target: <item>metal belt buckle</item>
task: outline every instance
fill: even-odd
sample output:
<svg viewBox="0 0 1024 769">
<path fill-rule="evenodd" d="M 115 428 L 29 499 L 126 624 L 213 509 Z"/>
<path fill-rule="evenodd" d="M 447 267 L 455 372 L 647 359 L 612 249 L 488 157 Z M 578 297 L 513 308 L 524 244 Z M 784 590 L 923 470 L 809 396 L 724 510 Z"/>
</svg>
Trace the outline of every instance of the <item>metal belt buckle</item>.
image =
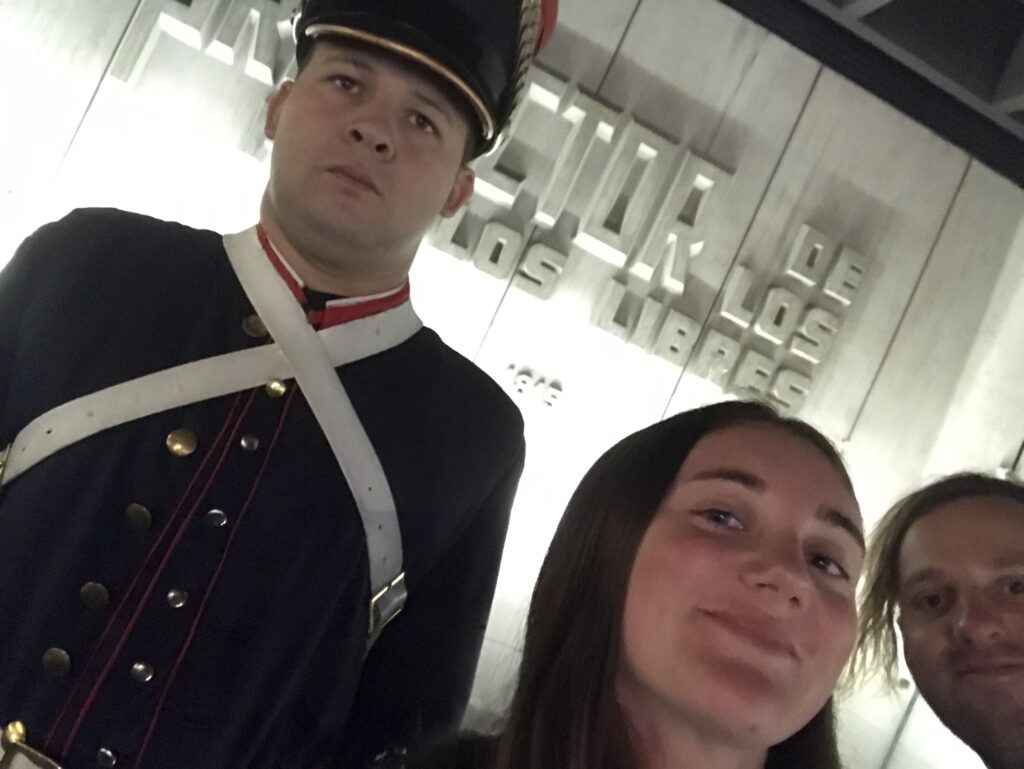
<svg viewBox="0 0 1024 769">
<path fill-rule="evenodd" d="M 9 444 L 0 451 L 0 486 L 2 486 L 5 472 L 8 462 L 8 460 L 13 444 Z"/>
<path fill-rule="evenodd" d="M 405 585 L 405 573 L 401 572 L 388 584 L 379 591 L 371 598 L 369 616 L 370 620 L 368 633 L 372 643 L 384 627 L 398 615 L 404 606 L 407 596 L 407 591 Z"/>
<path fill-rule="evenodd" d="M 9 724 L 0 735 L 0 769 L 62 769 L 59 764 L 38 751 L 25 744 L 26 732 L 24 725 L 20 722 L 16 721 Z"/>
</svg>

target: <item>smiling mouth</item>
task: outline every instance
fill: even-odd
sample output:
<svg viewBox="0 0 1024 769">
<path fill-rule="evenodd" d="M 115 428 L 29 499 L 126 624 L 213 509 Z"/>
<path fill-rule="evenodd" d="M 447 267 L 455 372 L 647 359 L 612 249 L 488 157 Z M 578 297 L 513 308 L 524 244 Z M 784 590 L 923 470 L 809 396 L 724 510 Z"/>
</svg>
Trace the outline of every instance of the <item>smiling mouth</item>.
<svg viewBox="0 0 1024 769">
<path fill-rule="evenodd" d="M 730 612 L 703 610 L 703 613 L 720 627 L 725 629 L 729 634 L 745 642 L 750 646 L 769 656 L 787 659 L 798 659 L 797 648 L 785 633 L 771 626 L 768 621 L 760 621 L 741 615 Z"/>
<path fill-rule="evenodd" d="M 954 672 L 961 678 L 998 678 L 1006 676 L 1014 676 L 1024 674 L 1024 660 L 1013 659 L 984 660 L 963 664 L 954 668 Z"/>
<path fill-rule="evenodd" d="M 356 170 L 338 166 L 334 166 L 327 169 L 330 174 L 366 191 L 378 196 L 381 194 L 379 189 L 370 177 Z"/>
</svg>

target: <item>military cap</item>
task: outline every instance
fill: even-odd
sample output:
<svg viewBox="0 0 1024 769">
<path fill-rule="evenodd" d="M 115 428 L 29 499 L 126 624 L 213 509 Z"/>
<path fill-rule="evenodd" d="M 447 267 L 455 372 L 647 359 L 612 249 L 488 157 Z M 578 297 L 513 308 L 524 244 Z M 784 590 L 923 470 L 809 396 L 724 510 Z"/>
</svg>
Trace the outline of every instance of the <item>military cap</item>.
<svg viewBox="0 0 1024 769">
<path fill-rule="evenodd" d="M 319 36 L 336 36 L 379 47 L 422 66 L 449 84 L 465 101 L 478 122 L 477 155 L 493 147 L 520 98 L 531 59 L 553 31 L 558 0 L 301 0 L 294 22 L 297 56 L 301 62 Z"/>
</svg>

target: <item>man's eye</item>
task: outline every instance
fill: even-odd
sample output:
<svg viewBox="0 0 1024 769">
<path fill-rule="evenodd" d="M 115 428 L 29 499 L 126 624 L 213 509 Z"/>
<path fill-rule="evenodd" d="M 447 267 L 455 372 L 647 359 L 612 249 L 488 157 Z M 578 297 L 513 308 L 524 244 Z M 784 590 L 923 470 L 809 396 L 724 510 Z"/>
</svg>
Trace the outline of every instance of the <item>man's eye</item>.
<svg viewBox="0 0 1024 769">
<path fill-rule="evenodd" d="M 820 570 L 829 576 L 846 581 L 850 580 L 849 573 L 844 569 L 840 563 L 833 558 L 824 554 L 816 554 L 810 559 L 810 563 L 816 568 Z"/>
<path fill-rule="evenodd" d="M 353 92 L 357 90 L 359 84 L 354 78 L 344 75 L 336 75 L 331 78 L 332 82 L 342 90 L 348 92 Z"/>
<path fill-rule="evenodd" d="M 437 128 L 433 121 L 425 115 L 421 113 L 414 113 L 411 119 L 415 127 L 421 130 L 431 133 L 437 133 Z"/>
<path fill-rule="evenodd" d="M 947 603 L 947 597 L 942 593 L 933 591 L 919 594 L 912 599 L 911 606 L 916 610 L 924 613 L 933 614 L 941 613 L 946 607 Z"/>
<path fill-rule="evenodd" d="M 718 508 L 708 508 L 697 512 L 701 517 L 719 527 L 739 530 L 743 528 L 743 524 L 735 515 L 728 511 Z"/>
<path fill-rule="evenodd" d="M 1024 597 L 1024 577 L 1020 578 L 1014 578 L 1009 581 L 1007 585 L 1007 592 L 1011 595 Z"/>
</svg>

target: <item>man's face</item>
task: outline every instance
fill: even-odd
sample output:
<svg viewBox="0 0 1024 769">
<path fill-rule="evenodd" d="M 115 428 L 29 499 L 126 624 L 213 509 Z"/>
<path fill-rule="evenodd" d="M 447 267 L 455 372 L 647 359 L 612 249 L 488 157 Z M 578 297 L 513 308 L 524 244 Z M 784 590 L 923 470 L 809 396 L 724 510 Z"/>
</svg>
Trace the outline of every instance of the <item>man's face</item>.
<svg viewBox="0 0 1024 769">
<path fill-rule="evenodd" d="M 990 767 L 1024 766 L 1024 505 L 1001 496 L 975 496 L 944 503 L 914 523 L 907 533 L 899 554 L 899 619 L 907 663 L 923 696 L 947 727 L 977 752 Z"/>
<path fill-rule="evenodd" d="M 459 110 L 433 79 L 411 65 L 371 49 L 329 41 L 318 41 L 307 65 L 293 83 L 284 84 L 269 103 L 265 134 L 275 141 L 267 197 L 279 226 L 296 247 L 323 251 L 323 244 L 343 244 L 345 251 L 366 254 L 374 258 L 411 259 L 421 238 L 438 214 L 451 217 L 472 194 L 473 173 L 461 162 L 470 128 Z"/>
</svg>

